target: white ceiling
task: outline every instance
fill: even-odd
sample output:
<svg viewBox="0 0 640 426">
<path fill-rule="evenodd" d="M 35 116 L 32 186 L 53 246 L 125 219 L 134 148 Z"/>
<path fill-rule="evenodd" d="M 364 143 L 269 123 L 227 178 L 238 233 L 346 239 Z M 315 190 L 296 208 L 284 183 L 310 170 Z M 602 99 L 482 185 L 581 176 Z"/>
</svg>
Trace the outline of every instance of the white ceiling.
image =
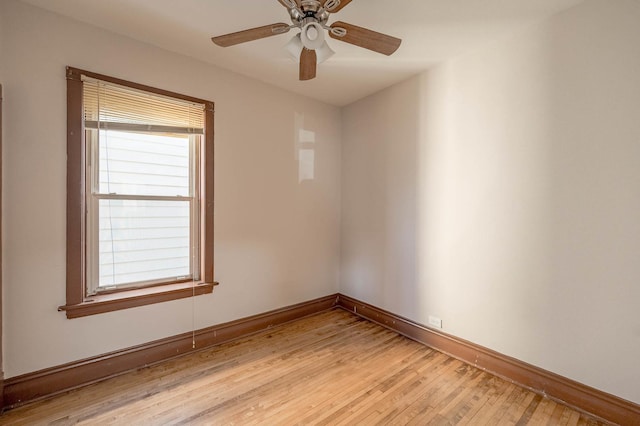
<svg viewBox="0 0 640 426">
<path fill-rule="evenodd" d="M 401 38 L 403 42 L 398 51 L 389 57 L 334 40 L 327 40 L 337 54 L 318 67 L 317 78 L 306 82 L 298 82 L 298 68 L 282 49 L 294 32 L 227 48 L 216 47 L 209 39 L 214 36 L 278 22 L 289 23 L 287 10 L 275 0 L 22 0 L 29 3 L 168 50 L 180 53 L 259 80 L 339 106 L 345 105 L 405 79 L 437 63 L 502 37 L 506 37 L 539 20 L 578 4 L 584 0 L 354 0 L 342 10 L 330 17 L 329 23 L 339 20 Z"/>
</svg>

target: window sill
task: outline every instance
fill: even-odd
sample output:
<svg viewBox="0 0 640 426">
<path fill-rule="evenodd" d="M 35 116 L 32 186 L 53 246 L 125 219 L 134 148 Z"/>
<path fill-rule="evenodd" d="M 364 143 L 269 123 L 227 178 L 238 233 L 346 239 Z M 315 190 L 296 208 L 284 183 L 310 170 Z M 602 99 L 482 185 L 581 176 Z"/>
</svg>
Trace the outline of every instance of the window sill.
<svg viewBox="0 0 640 426">
<path fill-rule="evenodd" d="M 92 296 L 80 304 L 60 306 L 58 311 L 65 311 L 68 319 L 98 314 L 141 306 L 212 293 L 214 286 L 219 284 L 217 282 L 205 283 L 196 283 L 188 282 L 126 291 L 115 293 Z"/>
</svg>

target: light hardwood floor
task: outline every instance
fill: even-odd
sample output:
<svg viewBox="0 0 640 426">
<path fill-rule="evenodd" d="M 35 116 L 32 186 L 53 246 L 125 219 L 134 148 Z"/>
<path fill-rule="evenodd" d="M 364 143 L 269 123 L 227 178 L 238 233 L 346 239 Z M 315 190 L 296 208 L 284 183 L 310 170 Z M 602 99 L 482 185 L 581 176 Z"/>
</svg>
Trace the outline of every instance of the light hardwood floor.
<svg viewBox="0 0 640 426">
<path fill-rule="evenodd" d="M 434 424 L 601 425 L 597 420 L 440 353 L 345 311 L 337 309 L 312 316 L 219 346 L 121 376 L 9 411 L 0 417 L 0 424 L 31 425 L 38 424 L 137 425 L 194 424 L 279 425 L 302 424 L 329 425 L 373 424 L 418 425 Z"/>
</svg>

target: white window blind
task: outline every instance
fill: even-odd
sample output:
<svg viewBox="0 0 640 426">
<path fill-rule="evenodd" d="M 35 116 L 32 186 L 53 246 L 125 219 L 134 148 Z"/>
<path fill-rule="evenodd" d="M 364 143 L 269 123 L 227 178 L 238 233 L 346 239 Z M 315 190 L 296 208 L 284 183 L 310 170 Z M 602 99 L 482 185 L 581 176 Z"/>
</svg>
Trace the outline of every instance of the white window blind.
<svg viewBox="0 0 640 426">
<path fill-rule="evenodd" d="M 203 134 L 204 124 L 204 105 L 188 102 L 183 100 L 160 95 L 85 77 L 83 76 L 83 102 L 85 128 L 108 128 L 116 130 L 149 131 L 165 131 L 175 133 L 186 133 Z"/>
</svg>

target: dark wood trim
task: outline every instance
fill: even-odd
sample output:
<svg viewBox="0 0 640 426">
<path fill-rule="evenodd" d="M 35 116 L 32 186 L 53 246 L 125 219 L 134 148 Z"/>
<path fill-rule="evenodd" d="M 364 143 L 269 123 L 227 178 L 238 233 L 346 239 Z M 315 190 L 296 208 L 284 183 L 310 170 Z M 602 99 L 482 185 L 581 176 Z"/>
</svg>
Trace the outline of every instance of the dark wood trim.
<svg viewBox="0 0 640 426">
<path fill-rule="evenodd" d="M 470 342 L 427 327 L 384 310 L 341 294 L 338 299 L 338 306 L 364 318 L 377 323 L 396 332 L 479 368 L 528 388 L 533 391 L 588 413 L 619 424 L 636 424 L 640 418 L 640 405 L 631 402 L 572 380 Z"/>
<path fill-rule="evenodd" d="M 0 394 L 0 416 L 3 411 L 4 411 L 5 407 L 4 398 L 4 374 L 2 373 L 0 373 L 0 392 L 2 392 L 2 394 Z"/>
<path fill-rule="evenodd" d="M 67 229 L 66 262 L 66 304 L 57 309 L 66 312 L 67 318 L 75 318 L 102 313 L 211 293 L 215 284 L 213 264 L 214 228 L 214 103 L 209 101 L 67 66 L 66 70 L 67 88 Z M 201 240 L 200 284 L 189 283 L 178 285 L 173 282 L 154 287 L 150 286 L 140 289 L 123 290 L 115 296 L 104 294 L 86 297 L 86 169 L 85 124 L 83 118 L 83 76 L 94 78 L 152 93 L 197 103 L 204 105 L 205 123 L 204 136 L 202 144 L 202 187 L 201 198 L 202 212 L 199 225 Z"/>
<path fill-rule="evenodd" d="M 10 378 L 5 381 L 4 396 L 7 407 L 14 407 L 32 401 L 83 386 L 127 372 L 174 358 L 192 352 L 240 338 L 278 325 L 333 308 L 337 304 L 338 295 L 336 294 L 237 320 L 195 331 L 196 350 L 192 346 L 193 333 L 189 332 L 102 355 Z"/>
<path fill-rule="evenodd" d="M 84 299 L 85 279 L 85 180 L 85 156 L 83 114 L 82 96 L 83 91 L 82 82 L 74 73 L 73 69 L 67 68 L 67 218 L 66 222 L 67 232 L 66 257 L 66 305 L 73 305 L 82 303 Z"/>
<path fill-rule="evenodd" d="M 79 304 L 62 306 L 57 309 L 61 311 L 66 311 L 67 318 L 71 319 L 81 317 L 152 304 L 212 293 L 214 285 L 219 283 L 196 283 L 188 282 L 178 284 L 166 285 L 93 296 L 89 299 Z"/>
<path fill-rule="evenodd" d="M 214 279 L 214 206 L 214 103 L 208 102 L 205 107 L 205 124 L 204 151 L 202 157 L 204 179 L 203 198 L 203 225 L 202 236 L 203 246 L 201 251 L 204 257 L 202 261 L 203 269 L 203 273 L 201 277 L 206 282 L 212 282 Z"/>
</svg>

